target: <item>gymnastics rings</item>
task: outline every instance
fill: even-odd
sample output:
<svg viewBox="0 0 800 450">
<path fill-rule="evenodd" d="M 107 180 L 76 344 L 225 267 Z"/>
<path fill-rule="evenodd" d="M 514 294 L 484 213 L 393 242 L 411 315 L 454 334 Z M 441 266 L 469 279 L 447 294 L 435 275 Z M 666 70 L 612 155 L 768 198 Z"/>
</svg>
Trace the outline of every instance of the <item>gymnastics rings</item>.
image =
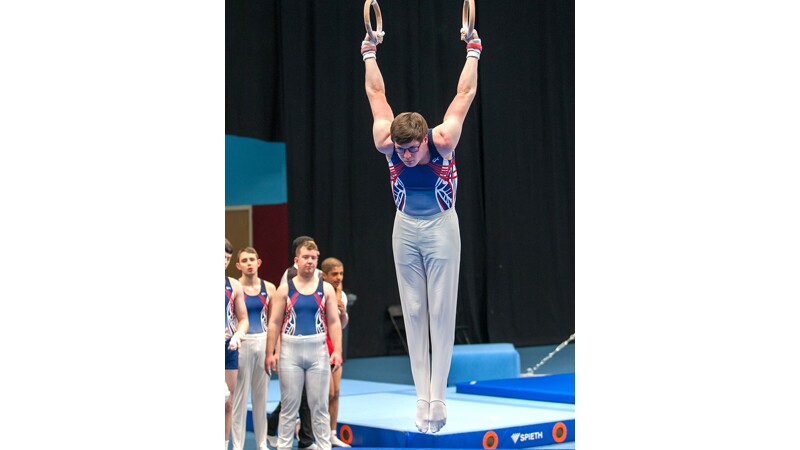
<svg viewBox="0 0 800 450">
<path fill-rule="evenodd" d="M 475 19 L 475 5 L 474 0 L 464 0 L 463 4 L 462 13 L 462 25 L 461 32 L 465 41 L 469 41 L 472 37 L 474 29 Z"/>
<path fill-rule="evenodd" d="M 382 18 L 380 9 L 377 0 L 366 0 L 364 4 L 364 22 L 367 34 L 371 42 L 376 45 L 382 42 L 385 33 L 382 27 Z M 373 31 L 370 17 L 370 5 L 375 12 L 376 28 Z"/>
</svg>

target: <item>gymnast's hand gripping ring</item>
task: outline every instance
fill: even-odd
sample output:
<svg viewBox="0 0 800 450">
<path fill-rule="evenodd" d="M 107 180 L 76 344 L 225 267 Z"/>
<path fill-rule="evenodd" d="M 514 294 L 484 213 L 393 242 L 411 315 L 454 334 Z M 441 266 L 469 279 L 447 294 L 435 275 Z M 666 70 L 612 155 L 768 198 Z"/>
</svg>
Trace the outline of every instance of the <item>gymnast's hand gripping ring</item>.
<svg viewBox="0 0 800 450">
<path fill-rule="evenodd" d="M 464 0 L 463 4 L 462 13 L 462 27 L 461 29 L 462 39 L 468 42 L 471 38 L 474 30 L 475 18 L 475 5 L 474 0 Z"/>
<path fill-rule="evenodd" d="M 364 23 L 369 40 L 376 45 L 382 42 L 385 33 L 382 27 L 382 18 L 380 9 L 377 0 L 365 0 L 364 7 Z M 373 31 L 370 18 L 370 5 L 375 12 L 376 28 Z"/>
</svg>

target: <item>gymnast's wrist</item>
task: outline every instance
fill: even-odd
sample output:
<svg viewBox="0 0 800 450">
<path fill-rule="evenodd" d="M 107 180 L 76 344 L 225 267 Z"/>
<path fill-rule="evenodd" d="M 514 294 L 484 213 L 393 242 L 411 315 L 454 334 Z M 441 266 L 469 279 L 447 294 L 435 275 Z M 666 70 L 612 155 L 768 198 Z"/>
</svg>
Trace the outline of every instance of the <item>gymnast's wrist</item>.
<svg viewBox="0 0 800 450">
<path fill-rule="evenodd" d="M 481 41 L 478 37 L 469 41 L 466 46 L 467 50 L 467 58 L 471 57 L 475 58 L 479 60 L 481 55 L 482 50 L 482 46 Z"/>
<path fill-rule="evenodd" d="M 368 59 L 376 59 L 376 54 L 377 46 L 370 41 L 366 40 L 362 41 L 361 48 L 362 60 L 365 61 Z"/>
</svg>

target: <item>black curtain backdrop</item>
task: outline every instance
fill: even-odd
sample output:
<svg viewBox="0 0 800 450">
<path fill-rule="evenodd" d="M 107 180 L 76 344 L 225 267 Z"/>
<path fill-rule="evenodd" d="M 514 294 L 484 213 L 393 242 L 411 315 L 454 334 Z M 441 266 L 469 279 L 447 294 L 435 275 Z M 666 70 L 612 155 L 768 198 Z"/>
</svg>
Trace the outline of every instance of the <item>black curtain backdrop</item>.
<svg viewBox="0 0 800 450">
<path fill-rule="evenodd" d="M 467 117 L 456 153 L 459 177 L 457 204 L 462 240 L 462 254 L 458 302 L 458 324 L 470 328 L 472 342 L 510 342 L 518 346 L 558 344 L 574 333 L 575 257 L 574 198 L 574 0 L 476 0 L 476 25 L 485 46 L 479 66 L 479 91 Z M 395 213 L 385 158 L 374 149 L 371 132 L 372 119 L 364 88 L 364 69 L 359 50 L 364 33 L 363 3 L 354 0 L 228 1 L 226 7 L 226 133 L 287 143 L 289 237 L 306 234 L 316 238 L 323 257 L 336 256 L 345 263 L 345 289 L 359 295 L 350 315 L 348 357 L 391 355 L 399 347 L 386 308 L 400 301 L 392 258 L 391 233 Z M 380 0 L 386 37 L 376 52 L 393 112 L 417 111 L 433 126 L 439 124 L 453 96 L 466 55 L 465 44 L 459 40 L 462 2 L 455 0 Z M 265 264 L 288 265 L 289 261 L 276 261 L 264 254 Z"/>
</svg>

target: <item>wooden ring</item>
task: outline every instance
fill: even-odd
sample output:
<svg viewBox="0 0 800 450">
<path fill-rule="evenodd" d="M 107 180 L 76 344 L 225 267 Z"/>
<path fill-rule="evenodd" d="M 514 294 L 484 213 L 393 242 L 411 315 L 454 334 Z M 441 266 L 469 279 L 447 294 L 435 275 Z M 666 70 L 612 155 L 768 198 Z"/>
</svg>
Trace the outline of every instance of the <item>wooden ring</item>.
<svg viewBox="0 0 800 450">
<path fill-rule="evenodd" d="M 474 29 L 475 19 L 475 5 L 474 0 L 464 0 L 463 4 L 462 13 L 462 31 L 466 32 L 464 40 L 469 41 L 472 37 Z"/>
<path fill-rule="evenodd" d="M 380 9 L 377 0 L 365 0 L 364 7 L 364 22 L 367 34 L 371 42 L 376 45 L 382 42 L 384 34 L 382 26 L 382 18 Z M 370 17 L 370 5 L 375 12 L 376 20 L 376 30 L 372 29 Z"/>
</svg>

